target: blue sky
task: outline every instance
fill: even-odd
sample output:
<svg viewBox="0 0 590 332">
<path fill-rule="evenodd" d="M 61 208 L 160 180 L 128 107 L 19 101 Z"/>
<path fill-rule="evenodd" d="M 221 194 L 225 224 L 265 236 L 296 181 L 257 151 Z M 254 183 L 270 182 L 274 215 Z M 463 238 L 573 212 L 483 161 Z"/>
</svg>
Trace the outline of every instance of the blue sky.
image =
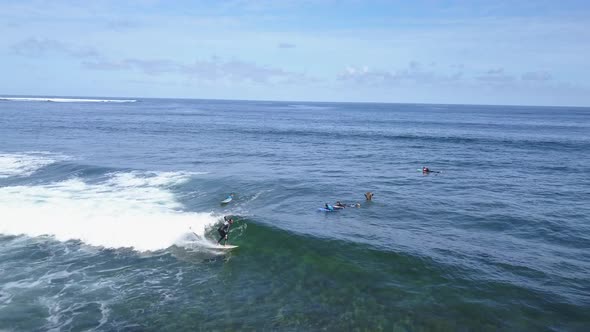
<svg viewBox="0 0 590 332">
<path fill-rule="evenodd" d="M 0 0 L 0 68 L 3 78 L 0 82 L 0 95 L 31 95 L 198 98 L 328 101 L 349 101 L 590 106 L 590 1 L 513 1 L 419 0 L 415 1 L 305 0 L 240 0 L 214 1 L 102 0 L 90 1 Z"/>
</svg>

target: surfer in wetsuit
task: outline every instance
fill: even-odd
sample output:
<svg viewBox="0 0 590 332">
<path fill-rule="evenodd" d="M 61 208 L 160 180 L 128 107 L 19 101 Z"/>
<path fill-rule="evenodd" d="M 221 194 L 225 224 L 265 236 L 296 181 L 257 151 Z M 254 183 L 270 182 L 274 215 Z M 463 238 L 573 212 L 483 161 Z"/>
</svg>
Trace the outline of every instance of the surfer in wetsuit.
<svg viewBox="0 0 590 332">
<path fill-rule="evenodd" d="M 339 201 L 337 201 L 334 206 L 334 207 L 339 208 L 344 208 L 347 206 L 343 204 Z"/>
<path fill-rule="evenodd" d="M 334 209 L 332 206 L 327 203 L 325 203 L 325 209 L 329 211 L 333 211 Z"/>
<path fill-rule="evenodd" d="M 218 242 L 219 245 L 222 240 L 224 240 L 224 245 L 225 245 L 228 239 L 228 235 L 230 226 L 233 224 L 233 219 L 231 218 L 228 219 L 225 215 L 224 217 L 224 222 L 218 229 L 218 231 L 221 237 L 220 238 Z"/>
<path fill-rule="evenodd" d="M 424 174 L 437 173 L 441 173 L 441 171 L 430 170 L 428 167 L 423 167 L 422 169 L 422 173 Z"/>
</svg>

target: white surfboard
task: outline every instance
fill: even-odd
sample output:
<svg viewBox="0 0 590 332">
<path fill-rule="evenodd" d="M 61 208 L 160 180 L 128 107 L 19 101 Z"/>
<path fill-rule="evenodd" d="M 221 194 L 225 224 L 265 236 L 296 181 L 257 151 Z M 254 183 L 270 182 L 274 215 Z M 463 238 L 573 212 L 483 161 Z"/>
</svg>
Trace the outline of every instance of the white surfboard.
<svg viewBox="0 0 590 332">
<path fill-rule="evenodd" d="M 219 245 L 213 245 L 209 247 L 208 245 L 208 248 L 214 249 L 227 250 L 231 249 L 238 248 L 238 246 L 232 245 L 221 245 L 217 244 Z"/>
</svg>

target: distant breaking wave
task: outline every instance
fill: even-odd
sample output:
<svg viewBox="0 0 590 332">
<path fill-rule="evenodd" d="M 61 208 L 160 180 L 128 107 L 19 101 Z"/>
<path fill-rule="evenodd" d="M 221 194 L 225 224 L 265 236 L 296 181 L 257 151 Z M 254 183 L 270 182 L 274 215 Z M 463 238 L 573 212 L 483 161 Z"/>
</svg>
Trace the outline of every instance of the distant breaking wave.
<svg viewBox="0 0 590 332">
<path fill-rule="evenodd" d="M 293 105 L 288 105 L 288 108 L 306 110 L 320 110 L 331 109 L 334 107 L 328 106 L 309 105 L 303 104 L 291 104 Z"/>
<path fill-rule="evenodd" d="M 36 97 L 32 98 L 26 97 L 0 97 L 0 100 L 9 101 L 22 101 L 45 102 L 64 102 L 64 103 L 68 102 L 89 103 L 130 103 L 135 102 L 138 100 L 125 99 L 127 100 L 121 99 L 81 99 L 75 98 L 77 99 L 71 98 L 50 98 Z"/>
</svg>

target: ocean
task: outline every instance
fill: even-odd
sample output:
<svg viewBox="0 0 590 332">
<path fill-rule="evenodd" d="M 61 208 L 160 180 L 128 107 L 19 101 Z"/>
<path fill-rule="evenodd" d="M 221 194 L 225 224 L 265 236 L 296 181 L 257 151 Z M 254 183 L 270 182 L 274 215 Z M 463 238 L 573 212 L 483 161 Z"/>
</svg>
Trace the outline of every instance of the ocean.
<svg viewBox="0 0 590 332">
<path fill-rule="evenodd" d="M 474 331 L 588 331 L 590 327 L 590 108 L 548 107 L 147 99 L 0 98 L 0 330 L 13 331 Z M 214 247 L 223 216 L 234 217 L 228 241 L 239 248 L 225 250 Z M 362 205 L 331 212 L 317 210 L 336 201 Z M 228 204 L 219 204 L 231 192 L 235 198 Z M 372 202 L 364 199 L 367 191 L 375 193 Z M 421 173 L 423 165 L 439 173 Z"/>
</svg>

